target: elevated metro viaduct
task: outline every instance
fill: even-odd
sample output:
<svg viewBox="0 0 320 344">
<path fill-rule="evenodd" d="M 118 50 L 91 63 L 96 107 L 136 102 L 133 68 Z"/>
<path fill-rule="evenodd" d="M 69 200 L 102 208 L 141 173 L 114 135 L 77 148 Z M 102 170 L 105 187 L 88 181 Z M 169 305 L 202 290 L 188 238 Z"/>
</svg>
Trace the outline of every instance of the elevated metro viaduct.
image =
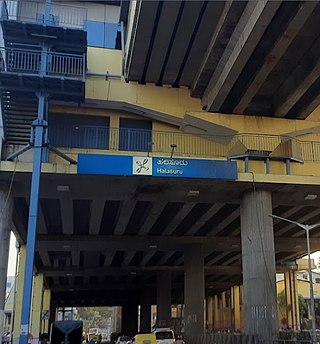
<svg viewBox="0 0 320 344">
<path fill-rule="evenodd" d="M 100 1 L 95 4 L 87 4 L 88 20 L 104 24 L 121 21 L 126 36 L 122 52 L 90 42 L 90 24 L 88 28 L 85 77 L 68 84 L 63 77 L 50 88 L 51 73 L 59 74 L 62 70 L 46 69 L 46 84 L 31 79 L 54 94 L 59 89 L 60 95 L 46 99 L 48 105 L 43 114 L 48 123 L 45 132 L 54 148 L 44 154 L 40 188 L 34 268 L 37 285 L 51 291 L 51 309 L 60 306 L 101 305 L 123 305 L 123 331 L 134 334 L 137 329 L 137 308 L 141 305 L 141 330 L 150 328 L 150 304 L 158 304 L 158 322 L 168 323 L 171 303 L 185 303 L 184 321 L 186 334 L 203 335 L 205 328 L 204 299 L 234 286 L 243 285 L 243 303 L 244 333 L 270 340 L 276 333 L 276 303 L 275 280 L 276 266 L 306 254 L 305 233 L 295 226 L 270 220 L 271 213 L 302 222 L 318 223 L 320 215 L 319 132 L 318 41 L 319 2 L 147 2 L 131 2 L 129 9 Z M 30 199 L 30 184 L 33 158 L 29 150 L 10 160 L 10 155 L 29 141 L 31 122 L 37 115 L 35 100 L 19 88 L 29 81 L 31 69 L 15 65 L 14 58 L 0 73 L 3 109 L 4 141 L 1 164 L 1 236 L 2 268 L 5 277 L 9 228 L 14 230 L 21 245 L 21 262 L 24 261 Z M 133 156 L 145 160 L 164 158 L 175 164 L 182 161 L 195 166 L 188 176 L 164 172 L 160 175 L 133 175 L 132 164 Z M 14 30 L 23 28 L 25 23 L 19 16 L 2 19 L 5 44 Z M 20 266 L 17 298 L 15 340 L 19 337 L 20 311 L 24 265 Z M 68 30 L 59 52 L 71 49 L 82 50 L 85 43 L 82 27 L 75 45 L 71 44 Z M 30 31 L 42 28 L 53 30 L 67 24 L 53 14 L 47 22 L 28 27 Z M 36 292 L 33 296 L 35 314 L 49 304 L 47 290 L 44 303 Z M 312 251 L 319 250 L 319 229 L 311 233 Z M 80 101 L 64 94 L 65 86 L 74 96 L 76 85 Z M 211 163 L 225 167 L 199 168 Z M 84 170 L 80 162 L 81 157 L 88 160 Z M 85 93 L 81 100 L 81 86 L 85 81 Z M 61 74 L 71 76 L 67 67 Z"/>
</svg>

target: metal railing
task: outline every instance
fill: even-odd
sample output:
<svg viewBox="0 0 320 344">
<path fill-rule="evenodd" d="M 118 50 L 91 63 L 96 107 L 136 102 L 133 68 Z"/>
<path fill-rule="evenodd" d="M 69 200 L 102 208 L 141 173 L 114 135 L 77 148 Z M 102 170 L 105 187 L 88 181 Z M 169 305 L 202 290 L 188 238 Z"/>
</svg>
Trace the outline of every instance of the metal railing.
<svg viewBox="0 0 320 344">
<path fill-rule="evenodd" d="M 5 48 L 0 48 L 0 71 L 5 72 L 10 72 L 32 74 L 38 74 L 63 76 L 68 77 L 80 78 L 84 79 L 86 67 L 85 64 L 85 55 L 80 55 L 50 52 L 49 52 L 44 55 L 39 51 Z M 47 59 L 43 70 L 41 64 L 42 59 Z"/>
<path fill-rule="evenodd" d="M 188 335 L 184 336 L 185 342 L 188 344 L 258 344 L 259 342 L 254 336 L 250 335 L 246 335 L 238 333 L 207 333 L 209 334 L 197 335 Z"/>
<path fill-rule="evenodd" d="M 240 134 L 232 136 L 198 136 L 176 132 L 171 132 L 123 128 L 111 128 L 99 126 L 49 126 L 49 133 L 50 139 L 54 141 L 52 144 L 58 147 L 73 148 L 104 149 L 118 151 L 133 151 L 155 153 L 162 153 L 175 156 L 220 157 L 222 158 L 249 155 L 250 157 L 282 159 L 292 158 L 301 161 L 320 161 L 320 142 L 306 142 L 282 136 L 273 135 Z"/>
<path fill-rule="evenodd" d="M 222 333 L 216 332 L 218 333 L 208 333 L 201 335 L 187 335 L 183 336 L 187 344 L 311 344 L 311 340 L 295 338 L 291 340 L 277 339 L 272 340 L 268 341 L 259 339 L 258 336 L 241 334 L 242 333 Z"/>
<path fill-rule="evenodd" d="M 46 10 L 45 6 L 45 2 L 20 0 L 1 0 L 1 20 L 13 20 L 31 23 L 42 24 L 53 26 L 59 26 L 77 29 L 85 29 L 87 17 L 87 12 L 86 8 L 66 5 L 59 2 L 57 3 L 53 2 L 50 7 L 50 13 L 46 20 L 45 14 Z"/>
</svg>

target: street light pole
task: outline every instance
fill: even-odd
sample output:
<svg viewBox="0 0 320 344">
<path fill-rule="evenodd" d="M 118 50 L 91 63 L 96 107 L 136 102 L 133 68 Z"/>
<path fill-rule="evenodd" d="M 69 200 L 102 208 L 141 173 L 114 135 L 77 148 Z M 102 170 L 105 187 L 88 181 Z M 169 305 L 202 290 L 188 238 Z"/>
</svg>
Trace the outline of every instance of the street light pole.
<svg viewBox="0 0 320 344">
<path fill-rule="evenodd" d="M 310 253 L 311 249 L 310 248 L 310 244 L 309 231 L 316 227 L 320 226 L 320 222 L 312 225 L 298 223 L 298 222 L 291 220 L 275 215 L 271 214 L 270 216 L 274 218 L 279 219 L 283 221 L 289 222 L 294 224 L 305 230 L 306 234 L 307 243 L 308 261 L 309 284 L 310 286 L 310 308 L 312 319 L 312 342 L 313 344 L 317 344 L 316 328 L 315 309 L 314 297 L 313 282 L 312 278 L 311 261 Z"/>
<path fill-rule="evenodd" d="M 310 284 L 309 282 L 310 288 L 310 302 L 312 318 L 312 324 L 313 338 L 313 342 L 316 343 L 317 342 L 316 331 L 315 311 L 314 295 L 313 284 L 312 274 L 311 267 L 310 247 L 309 232 L 309 225 L 307 224 L 306 223 L 305 228 L 307 241 L 308 259 L 308 264 L 309 276 Z"/>
</svg>

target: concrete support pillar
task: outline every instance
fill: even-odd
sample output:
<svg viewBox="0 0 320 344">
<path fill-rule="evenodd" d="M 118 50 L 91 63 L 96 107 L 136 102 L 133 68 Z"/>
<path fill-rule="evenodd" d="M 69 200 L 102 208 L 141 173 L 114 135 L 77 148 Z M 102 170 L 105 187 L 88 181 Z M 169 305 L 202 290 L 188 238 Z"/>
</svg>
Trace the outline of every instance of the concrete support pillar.
<svg viewBox="0 0 320 344">
<path fill-rule="evenodd" d="M 216 330 L 220 329 L 220 319 L 219 306 L 219 302 L 218 295 L 214 295 L 214 330 Z"/>
<path fill-rule="evenodd" d="M 222 306 L 222 322 L 224 331 L 228 327 L 227 320 L 227 316 L 226 312 L 227 314 L 226 300 L 226 296 L 225 292 L 222 292 L 221 296 Z"/>
<path fill-rule="evenodd" d="M 113 326 L 111 332 L 115 332 L 117 333 L 121 332 L 121 318 L 122 320 L 121 311 L 121 307 L 119 306 L 114 306 L 112 310 L 112 322 Z"/>
<path fill-rule="evenodd" d="M 10 234 L 12 222 L 13 203 L 13 199 L 9 194 L 8 198 L 8 189 L 1 187 L 0 192 L 0 334 L 4 333 L 3 332 L 4 315 L 5 301 L 6 291 L 7 275 L 8 259 L 10 240 Z"/>
<path fill-rule="evenodd" d="M 234 330 L 237 331 L 237 332 L 242 330 L 241 325 L 241 317 L 240 298 L 240 287 L 238 286 L 234 286 L 233 289 L 233 302 L 234 308 L 233 306 L 234 314 Z"/>
<path fill-rule="evenodd" d="M 21 322 L 21 313 L 22 299 L 24 279 L 25 260 L 26 256 L 26 246 L 22 245 L 20 248 L 17 265 L 18 264 L 16 283 L 16 292 L 14 304 L 14 313 L 13 336 L 13 342 L 14 344 L 19 343 L 20 330 Z"/>
<path fill-rule="evenodd" d="M 297 282 L 295 274 L 295 271 L 285 271 L 284 273 L 285 289 L 286 302 L 287 316 L 287 322 L 288 328 L 290 328 L 296 330 L 300 330 L 300 325 L 299 304 L 297 286 Z"/>
<path fill-rule="evenodd" d="M 170 326 L 171 322 L 171 271 L 163 271 L 158 274 L 157 277 L 157 326 L 163 327 Z"/>
<path fill-rule="evenodd" d="M 151 331 L 151 310 L 152 300 L 153 298 L 152 291 L 150 288 L 148 289 L 143 290 L 140 300 L 140 322 L 139 331 L 142 333 L 150 333 Z"/>
<path fill-rule="evenodd" d="M 249 335 L 257 335 L 261 340 L 271 342 L 275 337 L 277 329 L 277 307 L 276 294 L 275 273 L 276 275 L 275 264 L 274 239 L 272 218 L 267 215 L 272 214 L 272 208 L 271 193 L 263 190 L 259 190 L 254 192 L 248 192 L 243 196 L 240 209 L 241 217 L 241 231 L 242 253 L 244 305 L 245 333 Z"/>
<path fill-rule="evenodd" d="M 203 251 L 202 246 L 195 245 L 187 249 L 184 254 L 185 264 L 184 296 L 185 308 L 184 320 L 185 324 L 185 334 L 204 334 L 205 330 L 205 309 L 204 305 L 205 299 L 205 286 L 204 263 Z"/>
<path fill-rule="evenodd" d="M 140 332 L 143 333 L 150 333 L 151 331 L 151 304 L 146 303 L 142 303 L 144 304 L 141 304 L 140 313 Z"/>
<path fill-rule="evenodd" d="M 122 323 L 121 330 L 122 334 L 132 337 L 137 334 L 138 330 L 138 303 L 133 300 L 126 300 L 128 301 L 124 303 L 122 307 Z"/>
<path fill-rule="evenodd" d="M 206 310 L 207 314 L 206 327 L 207 332 L 212 332 L 213 330 L 213 322 L 214 304 L 214 300 L 213 296 L 208 296 L 206 300 Z"/>
</svg>

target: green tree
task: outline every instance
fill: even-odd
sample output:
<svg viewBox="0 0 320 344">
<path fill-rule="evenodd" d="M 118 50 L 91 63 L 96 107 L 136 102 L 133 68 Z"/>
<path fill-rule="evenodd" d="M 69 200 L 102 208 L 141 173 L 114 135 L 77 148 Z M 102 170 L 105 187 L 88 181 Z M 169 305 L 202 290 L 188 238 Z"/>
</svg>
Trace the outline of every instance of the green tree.
<svg viewBox="0 0 320 344">
<path fill-rule="evenodd" d="M 92 327 L 101 328 L 107 328 L 109 323 L 110 323 L 112 314 L 112 308 L 110 307 L 80 307 L 82 308 L 77 308 L 78 312 L 78 319 L 83 321 L 83 327 L 84 331 L 88 331 L 89 328 L 94 328 Z"/>
</svg>

